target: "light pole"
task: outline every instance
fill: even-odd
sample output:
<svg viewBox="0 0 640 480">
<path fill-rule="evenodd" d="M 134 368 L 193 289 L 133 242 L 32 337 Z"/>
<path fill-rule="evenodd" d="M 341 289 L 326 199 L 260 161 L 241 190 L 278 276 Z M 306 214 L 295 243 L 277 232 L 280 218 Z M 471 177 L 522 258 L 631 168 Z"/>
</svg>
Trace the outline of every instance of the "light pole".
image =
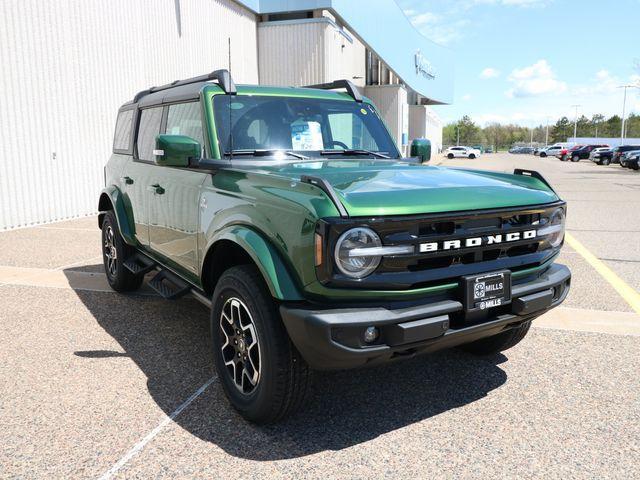
<svg viewBox="0 0 640 480">
<path fill-rule="evenodd" d="M 549 118 L 547 115 L 546 120 L 546 125 L 545 142 L 545 147 L 549 146 L 548 145 L 549 126 Z"/>
<path fill-rule="evenodd" d="M 625 135 L 625 127 L 626 105 L 626 100 L 627 88 L 640 88 L 640 86 L 632 84 L 622 85 L 617 88 L 624 88 L 623 103 L 622 115 L 621 130 L 621 145 L 624 145 Z"/>
<path fill-rule="evenodd" d="M 456 145 L 459 146 L 460 130 L 460 128 L 459 121 L 457 125 L 456 124 L 457 130 L 457 141 Z"/>
<path fill-rule="evenodd" d="M 577 143 L 577 122 L 578 116 L 577 118 L 578 112 L 578 108 L 582 106 L 578 104 L 570 106 L 575 107 L 575 111 L 574 128 L 574 142 Z"/>
</svg>

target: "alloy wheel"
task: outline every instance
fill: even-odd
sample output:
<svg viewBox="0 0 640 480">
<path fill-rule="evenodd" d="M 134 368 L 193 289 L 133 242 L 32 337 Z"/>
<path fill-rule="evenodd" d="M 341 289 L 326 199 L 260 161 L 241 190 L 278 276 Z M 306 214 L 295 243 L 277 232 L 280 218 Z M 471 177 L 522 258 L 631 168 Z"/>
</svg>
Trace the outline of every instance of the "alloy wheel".
<svg viewBox="0 0 640 480">
<path fill-rule="evenodd" d="M 256 330 L 253 320 L 245 304 L 239 298 L 233 297 L 227 300 L 222 308 L 219 321 L 221 338 L 225 339 L 221 349 L 223 362 L 236 387 L 244 394 L 251 394 L 257 386 L 260 379 L 261 369 L 261 362 L 260 347 Z"/>
<path fill-rule="evenodd" d="M 112 226 L 108 225 L 106 228 L 104 235 L 104 254 L 106 258 L 107 268 L 108 272 L 111 277 L 115 277 L 117 272 L 117 252 L 115 244 L 115 235 Z"/>
</svg>

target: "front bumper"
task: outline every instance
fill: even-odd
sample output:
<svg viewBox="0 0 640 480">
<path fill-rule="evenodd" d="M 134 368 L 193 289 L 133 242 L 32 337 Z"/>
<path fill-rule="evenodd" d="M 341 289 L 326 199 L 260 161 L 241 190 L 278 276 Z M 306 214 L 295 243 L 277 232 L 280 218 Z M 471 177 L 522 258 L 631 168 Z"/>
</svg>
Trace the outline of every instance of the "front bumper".
<svg viewBox="0 0 640 480">
<path fill-rule="evenodd" d="M 464 319 L 463 302 L 456 300 L 434 300 L 428 303 L 401 308 L 374 307 L 319 309 L 297 306 L 281 305 L 280 312 L 289 335 L 297 349 L 312 368 L 324 370 L 352 368 L 386 362 L 392 360 L 452 347 L 497 334 L 535 318 L 561 303 L 568 294 L 571 276 L 569 269 L 565 265 L 554 264 L 540 276 L 526 283 L 515 284 L 512 288 L 512 303 L 486 311 L 481 318 Z M 379 340 L 374 344 L 368 345 L 361 340 L 365 329 L 370 326 L 378 327 L 380 334 Z"/>
</svg>

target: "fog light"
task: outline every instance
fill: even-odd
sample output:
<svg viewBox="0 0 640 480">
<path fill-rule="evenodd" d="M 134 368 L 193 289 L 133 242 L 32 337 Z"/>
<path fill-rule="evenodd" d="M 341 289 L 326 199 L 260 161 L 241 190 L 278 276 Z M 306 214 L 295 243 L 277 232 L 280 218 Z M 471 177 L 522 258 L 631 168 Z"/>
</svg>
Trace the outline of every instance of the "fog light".
<svg viewBox="0 0 640 480">
<path fill-rule="evenodd" d="M 378 338 L 379 334 L 379 330 L 375 327 L 373 326 L 369 326 L 371 327 L 367 327 L 364 333 L 364 341 L 367 343 L 371 343 L 375 341 Z"/>
</svg>

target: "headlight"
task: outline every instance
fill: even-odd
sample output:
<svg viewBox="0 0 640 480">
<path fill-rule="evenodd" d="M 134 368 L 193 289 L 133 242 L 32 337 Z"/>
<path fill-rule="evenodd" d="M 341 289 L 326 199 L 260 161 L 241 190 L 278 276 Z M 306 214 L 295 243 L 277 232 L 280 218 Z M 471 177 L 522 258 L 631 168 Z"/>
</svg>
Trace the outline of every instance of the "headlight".
<svg viewBox="0 0 640 480">
<path fill-rule="evenodd" d="M 544 227 L 538 230 L 538 236 L 544 236 L 550 245 L 555 248 L 561 245 L 564 238 L 565 228 L 565 213 L 563 208 L 558 208 L 552 213 Z"/>
<path fill-rule="evenodd" d="M 353 278 L 362 278 L 372 273 L 378 266 L 381 260 L 381 255 L 374 250 L 364 250 L 367 249 L 379 249 L 382 245 L 379 237 L 373 230 L 363 227 L 348 230 L 340 236 L 336 244 L 335 251 L 335 259 L 338 269 L 344 274 Z"/>
</svg>

